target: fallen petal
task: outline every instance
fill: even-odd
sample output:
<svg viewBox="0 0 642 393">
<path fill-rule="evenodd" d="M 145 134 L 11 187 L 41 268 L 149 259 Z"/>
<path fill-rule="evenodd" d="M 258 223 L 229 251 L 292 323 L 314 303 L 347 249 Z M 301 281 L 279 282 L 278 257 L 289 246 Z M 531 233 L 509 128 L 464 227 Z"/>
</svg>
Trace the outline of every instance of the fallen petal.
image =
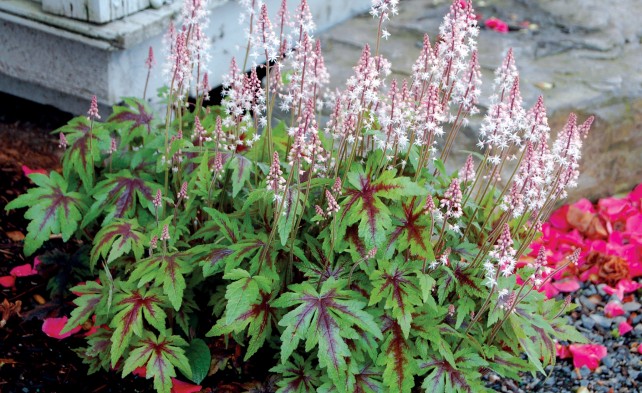
<svg viewBox="0 0 642 393">
<path fill-rule="evenodd" d="M 175 378 L 171 378 L 172 382 L 172 386 L 171 393 L 196 393 L 201 391 L 202 387 L 198 385 L 194 385 L 186 382 L 181 381 Z"/>
<path fill-rule="evenodd" d="M 11 270 L 10 273 L 12 276 L 19 277 L 24 277 L 38 274 L 37 270 L 33 269 L 31 265 L 32 264 L 25 264 L 16 267 Z"/>
<path fill-rule="evenodd" d="M 558 343 L 556 345 L 556 353 L 558 358 L 563 359 L 570 358 L 572 357 L 572 353 L 570 351 L 568 346 L 562 345 Z"/>
<path fill-rule="evenodd" d="M 32 169 L 25 165 L 22 165 L 22 170 L 25 176 L 28 176 L 34 173 L 47 174 L 48 174 L 48 171 L 44 169 Z"/>
<path fill-rule="evenodd" d="M 594 370 L 599 366 L 600 360 L 606 356 L 607 352 L 606 347 L 598 344 L 570 344 L 569 349 L 573 356 L 573 363 L 576 368 L 580 368 L 586 365 L 589 369 Z"/>
<path fill-rule="evenodd" d="M 8 275 L 10 276 L 4 276 L 0 277 L 0 286 L 7 288 L 11 288 L 15 286 L 15 277 L 12 275 Z"/>
<path fill-rule="evenodd" d="M 53 338 L 62 339 L 66 338 L 80 331 L 81 326 L 77 326 L 70 331 L 64 334 L 60 333 L 66 324 L 68 320 L 67 316 L 59 318 L 46 318 L 43 323 L 42 330 L 46 335 Z"/>
<path fill-rule="evenodd" d="M 146 378 L 146 368 L 145 366 L 142 366 L 138 367 L 132 371 L 132 374 L 143 378 Z"/>
<path fill-rule="evenodd" d="M 552 284 L 555 288 L 561 292 L 572 292 L 576 291 L 581 288 L 580 287 L 580 283 L 577 279 L 573 278 L 567 278 L 565 279 L 553 282 Z"/>
<path fill-rule="evenodd" d="M 626 314 L 626 311 L 624 310 L 619 302 L 611 301 L 605 306 L 604 311 L 606 316 L 610 318 L 612 318 Z"/>
<path fill-rule="evenodd" d="M 630 324 L 625 321 L 624 321 L 619 324 L 618 329 L 620 336 L 621 336 L 633 330 L 633 328 Z"/>
</svg>

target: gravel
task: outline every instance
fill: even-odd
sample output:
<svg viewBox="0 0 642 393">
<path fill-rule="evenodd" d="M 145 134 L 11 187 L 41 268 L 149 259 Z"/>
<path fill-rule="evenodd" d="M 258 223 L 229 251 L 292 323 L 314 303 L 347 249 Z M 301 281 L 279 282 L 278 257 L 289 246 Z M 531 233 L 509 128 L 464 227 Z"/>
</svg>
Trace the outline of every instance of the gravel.
<svg viewBox="0 0 642 393">
<path fill-rule="evenodd" d="M 618 300 L 616 296 L 607 295 L 600 286 L 585 283 L 581 289 L 571 294 L 573 300 L 579 307 L 569 314 L 569 323 L 573 324 L 590 342 L 606 346 L 608 353 L 597 369 L 592 371 L 585 366 L 579 369 L 574 368 L 572 359 L 558 359 L 556 364 L 545 369 L 546 375 L 539 374 L 534 376 L 524 373 L 520 381 L 507 381 L 502 378 L 490 378 L 488 386 L 499 392 L 515 393 L 642 393 L 642 356 L 637 349 L 638 345 L 642 345 L 642 316 L 640 292 L 625 296 L 621 307 L 626 311 L 625 315 L 611 319 L 604 315 L 604 305 L 613 300 Z M 618 332 L 618 325 L 625 320 L 635 328 L 621 337 Z"/>
</svg>

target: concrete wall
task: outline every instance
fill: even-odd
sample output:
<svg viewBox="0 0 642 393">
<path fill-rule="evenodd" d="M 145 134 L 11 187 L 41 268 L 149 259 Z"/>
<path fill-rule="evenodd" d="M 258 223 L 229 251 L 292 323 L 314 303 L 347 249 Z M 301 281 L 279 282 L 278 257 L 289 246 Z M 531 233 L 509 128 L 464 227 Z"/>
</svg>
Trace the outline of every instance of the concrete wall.
<svg viewBox="0 0 642 393">
<path fill-rule="evenodd" d="M 180 14 L 180 1 L 157 9 L 148 9 L 114 22 L 98 26 L 41 12 L 39 3 L 24 0 L 2 0 L 0 4 L 0 64 L 0 91 L 57 107 L 73 113 L 86 113 L 90 97 L 95 94 L 103 108 L 118 102 L 123 96 L 142 96 L 147 72 L 144 65 L 150 45 L 154 48 L 158 64 L 148 87 L 148 97 L 155 97 L 156 89 L 168 83 L 162 76 L 163 54 L 162 37 L 170 21 Z M 226 73 L 232 56 L 243 57 L 246 39 L 237 19 L 241 10 L 235 1 L 211 0 L 212 10 L 208 33 L 211 40 L 211 60 L 209 68 L 210 86 L 220 85 L 221 76 Z M 308 0 L 319 32 L 369 8 L 370 0 Z M 267 0 L 272 13 L 276 13 L 281 0 Z M 292 0 L 290 5 L 293 9 L 299 2 Z"/>
</svg>

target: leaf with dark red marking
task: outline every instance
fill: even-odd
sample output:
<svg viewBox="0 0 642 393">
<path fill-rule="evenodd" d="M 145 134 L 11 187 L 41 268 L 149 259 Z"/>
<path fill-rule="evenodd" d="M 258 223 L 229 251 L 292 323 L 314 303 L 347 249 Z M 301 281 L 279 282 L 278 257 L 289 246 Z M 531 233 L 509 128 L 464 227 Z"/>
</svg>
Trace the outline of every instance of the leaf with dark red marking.
<svg viewBox="0 0 642 393">
<path fill-rule="evenodd" d="M 109 117 L 108 122 L 113 123 L 119 123 L 128 128 L 124 128 L 120 134 L 124 141 L 137 135 L 141 135 L 142 131 L 146 131 L 147 134 L 151 133 L 151 125 L 153 118 L 152 112 L 147 103 L 144 101 L 134 98 L 124 98 L 125 106 L 114 106 L 112 115 Z"/>
<path fill-rule="evenodd" d="M 144 247 L 143 245 L 147 243 L 147 237 L 140 231 L 140 227 L 138 223 L 135 219 L 127 220 L 116 219 L 115 221 L 104 227 L 96 234 L 90 256 L 90 265 L 92 270 L 101 255 L 109 263 L 115 260 L 115 259 L 132 251 L 137 260 L 143 257 Z"/>
<path fill-rule="evenodd" d="M 83 284 L 72 287 L 70 290 L 78 296 L 73 302 L 76 306 L 72 312 L 68 321 L 61 333 L 66 333 L 81 325 L 93 315 L 96 308 L 100 302 L 106 296 L 103 296 L 103 286 L 99 283 L 95 281 L 88 281 Z"/>
<path fill-rule="evenodd" d="M 412 341 L 405 338 L 400 324 L 394 319 L 386 315 L 384 318 L 383 328 L 384 340 L 382 347 L 382 351 L 377 361 L 378 365 L 385 367 L 383 374 L 383 383 L 391 391 L 403 393 L 410 392 L 414 385 L 414 377 L 417 373 L 417 368 Z"/>
<path fill-rule="evenodd" d="M 150 212 L 154 211 L 152 201 L 156 191 L 161 188 L 161 186 L 143 178 L 135 176 L 128 170 L 122 170 L 117 173 L 105 175 L 106 179 L 98 183 L 95 188 L 93 196 L 96 200 L 83 220 L 82 225 L 84 227 L 97 218 L 100 214 L 107 213 L 106 222 L 111 221 L 112 218 L 130 218 L 142 215 L 144 211 L 140 207 L 144 208 Z"/>
<path fill-rule="evenodd" d="M 381 380 L 382 370 L 378 367 L 370 363 L 364 365 L 355 363 L 352 361 L 349 366 L 350 368 L 351 376 L 346 387 L 342 389 L 331 381 L 328 381 L 317 390 L 318 393 L 337 393 L 341 392 L 360 393 L 379 393 L 384 391 L 384 387 Z"/>
<path fill-rule="evenodd" d="M 384 172 L 376 181 L 371 181 L 371 175 L 364 173 L 360 167 L 354 167 L 358 169 L 348 173 L 347 177 L 352 187 L 346 190 L 346 197 L 341 204 L 342 212 L 338 237 L 343 237 L 347 227 L 354 223 L 359 222 L 359 235 L 364 241 L 368 249 L 380 246 L 385 240 L 386 231 L 391 227 L 392 223 L 389 210 L 382 200 L 382 198 L 397 200 L 404 196 L 416 196 L 426 194 L 424 189 L 406 177 L 395 177 L 395 171 Z"/>
<path fill-rule="evenodd" d="M 188 346 L 187 342 L 180 337 L 175 335 L 170 335 L 163 331 L 158 337 L 146 330 L 144 336 L 136 343 L 136 348 L 131 351 L 124 364 L 123 369 L 123 377 L 127 375 L 139 367 L 145 366 L 147 378 L 154 377 L 154 387 L 157 392 L 166 393 L 171 393 L 172 387 L 172 378 L 176 376 L 175 367 L 179 368 L 188 378 L 191 378 L 191 369 L 183 348 Z"/>
<path fill-rule="evenodd" d="M 101 123 L 94 122 L 93 127 L 90 133 L 91 123 L 85 116 L 80 116 L 73 119 L 66 125 L 60 128 L 56 131 L 65 135 L 68 145 L 65 151 L 62 161 L 63 173 L 66 178 L 70 178 L 72 173 L 77 174 L 81 180 L 85 189 L 90 190 L 93 186 L 95 166 L 101 164 L 101 150 L 106 150 L 109 146 L 110 141 L 108 132 Z"/>
<path fill-rule="evenodd" d="M 435 393 L 448 393 L 452 392 L 461 393 L 474 393 L 486 390 L 478 370 L 483 367 L 487 367 L 489 364 L 476 353 L 465 350 L 460 350 L 455 356 L 453 364 L 438 355 L 434 356 L 428 356 L 426 360 L 419 362 L 418 366 L 420 370 L 420 375 L 430 371 L 424 380 L 421 387 Z"/>
<path fill-rule="evenodd" d="M 270 369 L 270 372 L 279 373 L 281 377 L 277 383 L 278 388 L 277 393 L 305 393 L 317 391 L 317 387 L 319 383 L 319 369 L 312 364 L 311 359 L 306 359 L 294 352 L 290 359 Z"/>
<path fill-rule="evenodd" d="M 67 191 L 67 180 L 54 171 L 48 176 L 41 174 L 33 174 L 29 177 L 37 186 L 9 203 L 4 210 L 8 210 L 25 207 L 30 207 L 25 214 L 25 218 L 29 219 L 28 233 L 25 239 L 24 253 L 29 256 L 54 234 L 62 234 L 63 241 L 68 241 L 77 229 L 83 213 L 87 209 L 81 193 Z"/>
<path fill-rule="evenodd" d="M 207 334 L 207 336 L 218 336 L 231 333 L 241 333 L 248 327 L 249 345 L 245 356 L 245 360 L 249 359 L 262 346 L 266 339 L 270 336 L 277 319 L 277 310 L 272 306 L 273 296 L 271 293 L 271 285 L 269 281 L 263 277 L 256 276 L 252 278 L 258 288 L 256 296 L 252 295 L 253 290 L 242 293 L 241 297 L 249 296 L 251 299 L 248 303 L 244 299 L 240 308 L 238 303 L 228 299 L 228 305 L 224 316 L 217 321 L 217 322 Z M 246 289 L 253 287 L 247 278 L 242 278 L 227 286 L 226 298 L 235 295 L 235 288 L 230 289 L 230 286 L 236 284 L 236 288 Z M 236 303 L 231 309 L 230 303 Z"/>
<path fill-rule="evenodd" d="M 425 259 L 429 262 L 433 261 L 435 258 L 431 241 L 430 224 L 430 216 L 425 214 L 421 205 L 413 209 L 413 202 L 409 203 L 402 203 L 401 208 L 393 207 L 393 213 L 395 213 L 393 220 L 393 229 L 388 239 L 386 250 L 388 256 L 394 252 L 402 252 L 409 249 L 411 254 Z"/>
<path fill-rule="evenodd" d="M 111 339 L 112 343 L 111 354 L 111 366 L 115 366 L 129 344 L 134 334 L 139 337 L 143 338 L 143 319 L 149 323 L 159 331 L 164 331 L 165 325 L 166 315 L 162 308 L 166 306 L 165 298 L 156 287 L 148 290 L 144 288 L 136 288 L 120 281 L 119 286 L 121 291 L 115 294 L 114 299 L 114 306 L 113 310 L 115 314 L 110 325 L 114 330 Z"/>
<path fill-rule="evenodd" d="M 412 321 L 412 315 L 415 311 L 415 306 L 420 306 L 423 304 L 422 299 L 422 292 L 419 286 L 415 283 L 416 277 L 410 273 L 409 269 L 402 267 L 404 263 L 398 258 L 392 262 L 383 259 L 378 261 L 378 268 L 369 276 L 373 286 L 369 302 L 369 306 L 376 304 L 385 299 L 384 309 L 392 309 L 392 316 L 400 325 L 405 338 L 408 338 Z"/>
<path fill-rule="evenodd" d="M 192 272 L 196 264 L 193 260 L 193 254 L 189 252 L 175 252 L 173 253 L 160 253 L 139 261 L 130 276 L 130 280 L 137 281 L 140 286 L 152 281 L 158 286 L 162 285 L 163 291 L 170 301 L 175 310 L 179 310 L 183 300 L 183 293 L 186 287 L 184 275 Z"/>
<path fill-rule="evenodd" d="M 351 353 L 345 339 L 358 337 L 353 326 L 357 326 L 378 338 L 382 337 L 381 332 L 371 315 L 363 310 L 365 303 L 357 300 L 359 296 L 356 292 L 344 289 L 346 281 L 330 279 L 323 283 L 319 293 L 311 283 L 294 284 L 290 286 L 290 292 L 284 294 L 274 302 L 274 307 L 297 307 L 282 317 L 278 325 L 286 327 L 282 335 L 281 359 L 284 363 L 296 348 L 301 340 L 305 338 L 307 350 L 318 346 L 319 365 L 326 368 L 329 376 L 335 383 L 345 386 L 347 377 L 346 372 L 346 358 L 350 357 Z"/>
</svg>

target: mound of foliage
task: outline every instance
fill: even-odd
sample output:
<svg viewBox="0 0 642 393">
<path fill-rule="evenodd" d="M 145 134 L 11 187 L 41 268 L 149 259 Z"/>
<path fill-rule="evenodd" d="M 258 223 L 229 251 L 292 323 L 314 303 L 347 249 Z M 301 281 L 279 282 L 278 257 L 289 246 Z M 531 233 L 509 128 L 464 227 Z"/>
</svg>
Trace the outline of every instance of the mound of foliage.
<svg viewBox="0 0 642 393">
<path fill-rule="evenodd" d="M 265 3 L 244 0 L 249 37 L 243 65 L 233 60 L 225 80 L 223 105 L 203 108 L 208 89 L 207 39 L 203 33 L 208 8 L 205 1 L 187 0 L 183 12 L 183 26 L 167 32 L 169 87 L 162 91 L 167 111 L 154 114 L 144 99 L 128 98 L 103 122 L 94 97 L 87 117 L 77 117 L 59 130 L 61 147 L 65 148 L 62 173 L 30 174 L 35 187 L 9 204 L 6 209 L 29 208 L 24 215 L 31 221 L 23 252 L 31 255 L 53 235 L 90 245 L 77 260 L 94 278 L 72 288 L 75 307 L 60 334 L 65 334 L 92 320 L 95 329 L 79 353 L 92 371 L 114 368 L 126 375 L 143 367 L 159 392 L 170 392 L 174 376 L 200 383 L 210 368 L 209 341 L 219 336 L 242 345 L 246 361 L 264 347 L 274 348 L 273 367 L 279 392 L 409 392 L 417 385 L 430 392 L 485 392 L 482 376 L 490 369 L 507 378 L 518 378 L 518 371 L 540 372 L 555 360 L 555 340 L 582 342 L 583 338 L 563 317 L 568 302 L 548 298 L 539 291 L 553 275 L 541 257 L 519 268 L 517 262 L 540 231 L 542 222 L 577 179 L 582 137 L 587 135 L 592 118 L 579 125 L 574 114 L 552 142 L 542 98 L 526 111 L 523 107 L 512 50 L 497 71 L 491 103 L 478 134 L 480 152 L 471 154 L 461 170 L 451 174 L 444 169 L 458 132 L 477 111 L 481 72 L 476 48 L 477 20 L 470 1 L 454 0 L 441 26 L 439 41 L 426 39 L 407 81 L 386 81 L 392 65 L 378 52 L 388 19 L 397 13 L 396 0 L 374 0 L 371 13 L 378 22 L 376 48 L 366 45 L 344 89 L 323 95 L 328 78 L 319 43 L 311 38 L 314 24 L 305 0 L 290 14 L 284 0 L 275 20 L 270 20 Z M 275 107 L 288 114 L 283 122 L 272 118 Z M 330 116 L 324 127 L 317 125 L 322 110 Z M 188 92 L 196 92 L 196 102 L 188 103 Z M 564 263 L 577 261 L 575 252 Z"/>
</svg>

